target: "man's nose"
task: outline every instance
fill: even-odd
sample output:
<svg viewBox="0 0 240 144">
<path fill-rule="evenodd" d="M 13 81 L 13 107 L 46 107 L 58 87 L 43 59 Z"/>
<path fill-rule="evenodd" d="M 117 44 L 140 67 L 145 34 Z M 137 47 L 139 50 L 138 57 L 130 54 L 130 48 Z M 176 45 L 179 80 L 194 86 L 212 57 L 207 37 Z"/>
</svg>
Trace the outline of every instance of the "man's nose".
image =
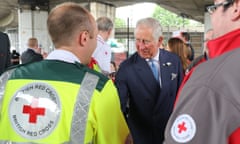
<svg viewBox="0 0 240 144">
<path fill-rule="evenodd" d="M 145 48 L 145 44 L 142 42 L 141 42 L 138 44 L 140 49 L 144 49 Z"/>
</svg>

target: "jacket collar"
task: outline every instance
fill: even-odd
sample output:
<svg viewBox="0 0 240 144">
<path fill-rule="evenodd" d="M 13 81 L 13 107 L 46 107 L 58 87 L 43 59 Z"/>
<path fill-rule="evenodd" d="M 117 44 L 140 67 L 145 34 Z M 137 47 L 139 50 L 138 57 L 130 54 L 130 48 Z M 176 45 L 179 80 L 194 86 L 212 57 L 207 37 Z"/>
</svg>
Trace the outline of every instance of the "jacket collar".
<svg viewBox="0 0 240 144">
<path fill-rule="evenodd" d="M 219 56 L 229 51 L 233 50 L 237 48 L 240 48 L 240 29 L 237 29 L 222 36 L 218 38 L 211 40 L 207 43 L 207 45 L 209 52 L 209 58 L 214 58 Z"/>
</svg>

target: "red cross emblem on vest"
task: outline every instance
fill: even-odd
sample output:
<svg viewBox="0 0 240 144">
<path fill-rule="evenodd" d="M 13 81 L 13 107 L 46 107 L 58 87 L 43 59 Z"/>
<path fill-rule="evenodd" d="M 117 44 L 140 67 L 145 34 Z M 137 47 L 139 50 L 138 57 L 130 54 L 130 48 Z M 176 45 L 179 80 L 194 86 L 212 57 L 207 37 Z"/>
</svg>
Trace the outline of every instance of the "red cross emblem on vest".
<svg viewBox="0 0 240 144">
<path fill-rule="evenodd" d="M 45 114 L 45 110 L 47 109 L 39 107 L 38 108 L 39 99 L 37 98 L 33 98 L 32 101 L 31 105 L 24 105 L 23 108 L 23 113 L 25 114 L 29 114 L 29 123 L 35 123 L 36 125 L 37 121 L 37 116 L 44 116 Z"/>
</svg>

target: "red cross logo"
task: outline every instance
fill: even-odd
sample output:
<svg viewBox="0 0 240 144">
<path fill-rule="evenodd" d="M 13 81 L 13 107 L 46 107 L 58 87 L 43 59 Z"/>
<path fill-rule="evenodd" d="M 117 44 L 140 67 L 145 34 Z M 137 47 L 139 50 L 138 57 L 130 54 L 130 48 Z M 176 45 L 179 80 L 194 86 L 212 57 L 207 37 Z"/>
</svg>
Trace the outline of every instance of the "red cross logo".
<svg viewBox="0 0 240 144">
<path fill-rule="evenodd" d="M 23 108 L 23 113 L 25 114 L 29 114 L 29 123 L 37 123 L 37 116 L 40 115 L 44 116 L 45 114 L 45 108 L 42 108 L 38 107 L 38 100 L 37 98 L 33 98 L 31 105 L 24 105 Z"/>
<path fill-rule="evenodd" d="M 182 131 L 186 131 L 187 129 L 185 126 L 185 122 L 182 122 L 182 124 L 179 124 L 178 127 L 179 128 L 178 133 L 180 133 L 181 135 Z"/>
</svg>

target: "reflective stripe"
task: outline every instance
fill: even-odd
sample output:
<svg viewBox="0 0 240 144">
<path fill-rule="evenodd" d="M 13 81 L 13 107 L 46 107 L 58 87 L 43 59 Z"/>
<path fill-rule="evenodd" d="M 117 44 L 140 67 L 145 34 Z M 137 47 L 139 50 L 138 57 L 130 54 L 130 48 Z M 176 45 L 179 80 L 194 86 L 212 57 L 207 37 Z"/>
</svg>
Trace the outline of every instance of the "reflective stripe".
<svg viewBox="0 0 240 144">
<path fill-rule="evenodd" d="M 38 144 L 36 143 L 27 142 L 21 143 L 8 141 L 0 141 L 0 144 Z"/>
<path fill-rule="evenodd" d="M 91 99 L 96 86 L 99 79 L 100 78 L 96 76 L 87 72 L 83 79 L 83 80 L 80 87 L 74 109 L 72 122 L 71 129 L 71 135 L 70 144 L 83 144 L 84 142 L 85 135 L 86 123 L 88 116 L 88 112 L 90 104 Z"/>
<path fill-rule="evenodd" d="M 11 69 L 13 70 L 10 70 L 2 74 L 0 78 L 0 105 L 1 107 L 2 99 L 2 98 L 4 94 L 5 88 L 7 81 L 11 75 L 12 73 L 15 69 Z"/>
</svg>

